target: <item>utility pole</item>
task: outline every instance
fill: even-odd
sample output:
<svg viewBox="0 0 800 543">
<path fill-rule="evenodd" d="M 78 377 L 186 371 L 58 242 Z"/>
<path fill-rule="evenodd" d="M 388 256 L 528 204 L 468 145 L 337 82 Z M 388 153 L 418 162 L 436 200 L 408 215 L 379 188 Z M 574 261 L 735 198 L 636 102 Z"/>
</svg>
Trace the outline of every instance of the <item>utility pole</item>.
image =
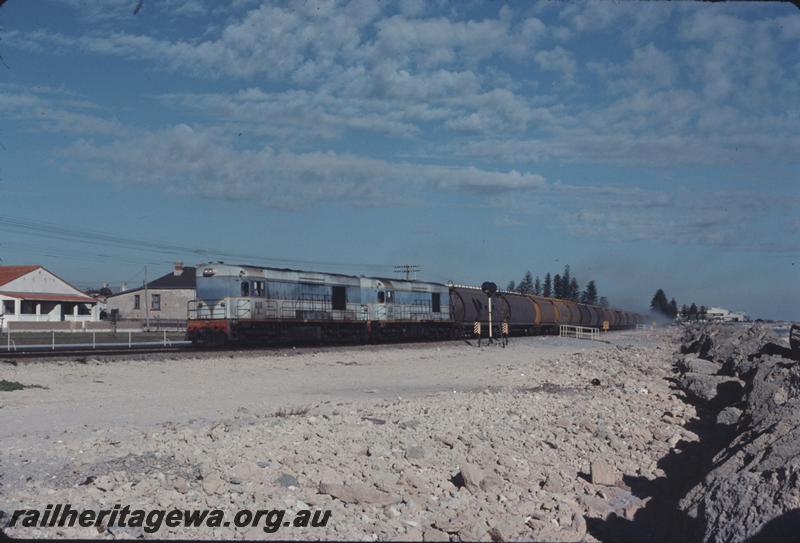
<svg viewBox="0 0 800 543">
<path fill-rule="evenodd" d="M 396 265 L 393 270 L 397 273 L 403 273 L 405 276 L 405 280 L 411 280 L 411 274 L 414 273 L 414 278 L 416 281 L 416 273 L 422 270 L 419 266 L 410 264 L 405 264 L 401 265 Z"/>
<path fill-rule="evenodd" d="M 146 331 L 149 331 L 149 310 L 148 299 L 147 276 L 147 267 L 145 264 L 144 269 L 144 293 L 145 323 L 145 327 Z"/>
</svg>

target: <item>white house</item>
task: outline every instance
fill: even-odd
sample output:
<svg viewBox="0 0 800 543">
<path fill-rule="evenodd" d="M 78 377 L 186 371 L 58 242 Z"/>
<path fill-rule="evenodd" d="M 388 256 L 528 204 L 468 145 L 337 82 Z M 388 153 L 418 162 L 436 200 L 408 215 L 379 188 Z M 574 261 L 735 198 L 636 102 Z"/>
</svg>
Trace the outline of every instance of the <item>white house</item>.
<svg viewBox="0 0 800 543">
<path fill-rule="evenodd" d="M 26 266 L 0 266 L 0 329 L 8 328 L 9 323 L 24 322 L 32 323 L 37 322 L 87 322 L 99 320 L 99 311 L 97 307 L 97 301 L 39 265 Z"/>
<path fill-rule="evenodd" d="M 187 318 L 187 310 L 188 302 L 196 298 L 196 267 L 184 266 L 182 262 L 176 262 L 173 271 L 148 283 L 146 290 L 144 286 L 110 295 L 106 301 L 106 310 L 113 321 L 122 320 L 147 322 L 151 325 L 185 325 Z"/>
<path fill-rule="evenodd" d="M 749 321 L 747 314 L 734 312 L 721 308 L 712 307 L 707 309 L 706 314 L 706 319 L 712 321 L 737 322 L 742 322 Z"/>
</svg>

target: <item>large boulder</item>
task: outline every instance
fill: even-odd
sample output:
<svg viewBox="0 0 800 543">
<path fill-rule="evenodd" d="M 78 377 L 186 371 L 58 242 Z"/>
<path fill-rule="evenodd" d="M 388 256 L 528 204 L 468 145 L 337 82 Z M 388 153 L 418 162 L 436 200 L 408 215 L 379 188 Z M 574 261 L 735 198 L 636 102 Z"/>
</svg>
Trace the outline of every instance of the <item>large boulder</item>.
<svg viewBox="0 0 800 543">
<path fill-rule="evenodd" d="M 714 406 L 727 406 L 740 400 L 744 389 L 742 381 L 734 377 L 712 375 L 690 372 L 681 375 L 678 382 L 690 398 L 697 402 L 710 404 Z"/>
<path fill-rule="evenodd" d="M 683 355 L 676 360 L 675 367 L 679 372 L 684 373 L 689 372 L 710 375 L 716 375 L 721 368 L 719 364 L 690 355 Z"/>
<path fill-rule="evenodd" d="M 779 347 L 780 340 L 770 329 L 760 323 L 748 327 L 726 324 L 707 324 L 687 327 L 684 333 L 681 349 L 682 354 L 693 354 L 697 357 L 715 362 L 723 367 L 721 373 L 733 376 L 739 374 L 739 368 L 741 364 L 759 355 Z"/>
</svg>

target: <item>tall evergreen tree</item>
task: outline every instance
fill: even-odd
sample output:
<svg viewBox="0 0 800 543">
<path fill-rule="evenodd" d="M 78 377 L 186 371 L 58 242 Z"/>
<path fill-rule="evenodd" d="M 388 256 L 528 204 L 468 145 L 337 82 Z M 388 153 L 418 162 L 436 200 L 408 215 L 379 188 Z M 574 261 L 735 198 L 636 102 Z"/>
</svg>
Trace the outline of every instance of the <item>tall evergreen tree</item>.
<svg viewBox="0 0 800 543">
<path fill-rule="evenodd" d="M 592 305 L 596 305 L 598 301 L 597 290 L 596 285 L 594 280 L 590 280 L 587 284 L 581 299 L 582 303 L 584 303 Z"/>
<path fill-rule="evenodd" d="M 689 316 L 690 319 L 697 320 L 698 310 L 698 309 L 695 303 L 693 302 L 690 307 L 688 312 Z"/>
<path fill-rule="evenodd" d="M 674 319 L 678 314 L 678 309 L 676 299 L 672 298 L 669 305 L 670 312 L 670 316 Z"/>
<path fill-rule="evenodd" d="M 685 319 L 688 315 L 688 306 L 685 304 L 683 304 L 680 309 L 679 315 L 680 313 L 681 317 Z"/>
<path fill-rule="evenodd" d="M 571 279 L 570 266 L 567 264 L 561 277 L 562 292 L 560 297 L 564 299 L 571 299 Z"/>
<path fill-rule="evenodd" d="M 570 280 L 569 286 L 568 299 L 572 300 L 576 302 L 579 300 L 580 292 L 580 288 L 576 278 L 574 277 Z"/>
<path fill-rule="evenodd" d="M 707 317 L 707 310 L 706 306 L 702 305 L 701 305 L 698 311 L 698 316 L 701 320 L 705 320 Z"/>
<path fill-rule="evenodd" d="M 564 298 L 564 290 L 561 276 L 557 273 L 553 278 L 553 294 L 555 298 Z"/>
<path fill-rule="evenodd" d="M 518 292 L 525 294 L 529 294 L 533 292 L 533 280 L 531 272 L 527 271 L 517 287 Z"/>
<path fill-rule="evenodd" d="M 609 303 L 607 297 L 603 296 L 601 298 L 600 296 L 598 303 L 601 307 L 606 308 L 607 308 L 609 307 Z"/>
<path fill-rule="evenodd" d="M 537 275 L 534 282 L 534 294 L 539 295 L 542 293 L 542 285 L 539 276 Z"/>
<path fill-rule="evenodd" d="M 659 288 L 654 295 L 651 301 L 650 306 L 651 311 L 658 314 L 669 317 L 670 313 L 669 303 L 663 290 Z"/>
<path fill-rule="evenodd" d="M 552 286 L 552 281 L 550 273 L 546 273 L 542 289 L 542 295 L 546 297 L 550 297 L 553 295 Z"/>
<path fill-rule="evenodd" d="M 516 284 L 514 280 L 511 280 L 508 284 L 506 290 L 511 291 L 515 291 L 516 289 Z"/>
</svg>

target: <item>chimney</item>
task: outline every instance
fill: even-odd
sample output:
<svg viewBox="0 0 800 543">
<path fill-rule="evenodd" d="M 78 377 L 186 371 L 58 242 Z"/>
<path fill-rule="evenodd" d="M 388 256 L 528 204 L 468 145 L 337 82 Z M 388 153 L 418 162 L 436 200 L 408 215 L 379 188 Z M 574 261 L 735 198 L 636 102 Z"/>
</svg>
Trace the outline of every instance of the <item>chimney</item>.
<svg viewBox="0 0 800 543">
<path fill-rule="evenodd" d="M 178 276 L 182 275 L 183 271 L 183 262 L 177 261 L 179 262 L 175 262 L 174 267 L 174 276 Z"/>
</svg>

